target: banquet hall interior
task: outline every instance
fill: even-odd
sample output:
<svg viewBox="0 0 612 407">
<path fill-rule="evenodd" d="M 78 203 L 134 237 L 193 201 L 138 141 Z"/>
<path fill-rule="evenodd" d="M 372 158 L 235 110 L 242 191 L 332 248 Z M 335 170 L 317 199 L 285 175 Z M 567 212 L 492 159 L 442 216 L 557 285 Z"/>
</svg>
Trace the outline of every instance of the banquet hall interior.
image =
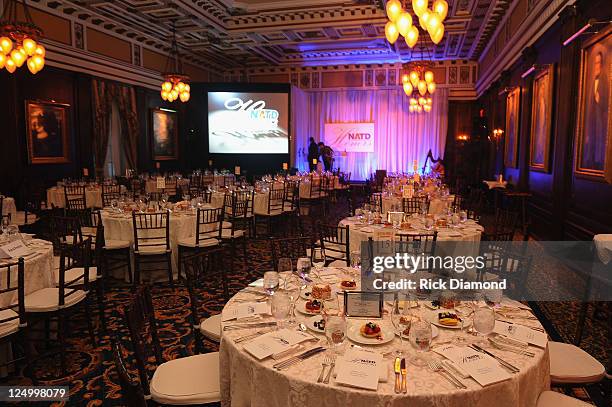
<svg viewBox="0 0 612 407">
<path fill-rule="evenodd" d="M 570 407 L 611 405 L 612 141 L 612 1 L 603 0 L 0 0 L 0 403 L 64 406 L 216 405 L 225 406 L 389 406 Z"/>
</svg>

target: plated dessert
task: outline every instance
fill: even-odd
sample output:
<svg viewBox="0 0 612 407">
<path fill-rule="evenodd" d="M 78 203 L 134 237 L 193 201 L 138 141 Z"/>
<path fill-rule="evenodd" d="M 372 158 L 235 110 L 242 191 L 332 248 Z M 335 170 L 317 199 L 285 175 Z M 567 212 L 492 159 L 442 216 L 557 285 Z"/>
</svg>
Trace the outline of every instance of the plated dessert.
<svg viewBox="0 0 612 407">
<path fill-rule="evenodd" d="M 361 335 L 367 338 L 377 338 L 381 336 L 381 327 L 377 324 L 373 322 L 367 322 L 367 323 L 362 326 L 361 325 L 360 331 Z"/>
<path fill-rule="evenodd" d="M 348 290 L 355 289 L 357 285 L 355 280 L 342 280 L 340 283 L 340 287 L 343 289 Z"/>
<path fill-rule="evenodd" d="M 312 286 L 311 296 L 315 299 L 324 300 L 330 299 L 332 295 L 332 291 L 330 285 L 328 284 L 316 284 Z"/>
<path fill-rule="evenodd" d="M 305 303 L 305 308 L 306 312 L 311 313 L 317 313 L 321 312 L 322 304 L 319 300 L 313 299 L 314 300 L 310 300 Z"/>
<path fill-rule="evenodd" d="M 447 326 L 456 326 L 461 322 L 461 318 L 458 317 L 457 314 L 450 312 L 440 312 L 442 313 L 438 313 L 438 321 L 440 325 Z"/>
</svg>

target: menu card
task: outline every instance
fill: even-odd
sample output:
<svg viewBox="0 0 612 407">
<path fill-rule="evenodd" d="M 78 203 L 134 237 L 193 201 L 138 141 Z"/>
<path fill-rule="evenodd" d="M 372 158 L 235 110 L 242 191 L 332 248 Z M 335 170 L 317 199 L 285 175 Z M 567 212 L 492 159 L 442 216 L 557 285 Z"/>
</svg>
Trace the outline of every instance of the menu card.
<svg viewBox="0 0 612 407">
<path fill-rule="evenodd" d="M 16 258 L 23 257 L 31 253 L 30 249 L 27 248 L 24 243 L 20 240 L 16 240 L 14 241 L 0 246 L 0 258 Z"/>
<path fill-rule="evenodd" d="M 336 383 L 349 386 L 372 390 L 377 390 L 380 374 L 380 369 L 383 359 L 381 354 L 372 352 L 365 350 L 353 348 L 349 350 L 337 361 L 336 368 L 337 373 L 336 378 Z"/>
<path fill-rule="evenodd" d="M 449 346 L 437 347 L 432 350 L 452 361 L 456 365 L 458 369 L 466 372 L 482 386 L 485 386 L 510 379 L 511 375 L 499 365 L 498 361 L 486 354 L 477 351 L 468 347 L 461 347 L 450 345 Z"/>
<path fill-rule="evenodd" d="M 244 346 L 244 350 L 253 356 L 260 360 L 275 354 L 286 350 L 297 344 L 313 338 L 310 334 L 298 330 L 284 329 L 267 333 L 249 342 Z"/>
<path fill-rule="evenodd" d="M 236 319 L 238 320 L 256 315 L 263 314 L 270 314 L 270 305 L 266 302 L 253 302 L 251 303 L 242 303 L 225 310 L 222 314 L 222 321 L 225 322 L 229 320 Z"/>
<path fill-rule="evenodd" d="M 354 292 L 345 291 L 344 293 L 345 315 L 351 317 L 359 317 L 382 318 L 383 308 L 383 298 L 382 293 L 372 292 L 352 291 Z"/>
<path fill-rule="evenodd" d="M 338 274 L 338 270 L 337 270 L 333 268 L 325 268 L 318 271 L 318 275 L 320 280 L 326 283 L 334 283 L 338 281 L 339 279 Z"/>
<path fill-rule="evenodd" d="M 548 339 L 547 334 L 534 330 L 522 325 L 512 324 L 500 321 L 495 322 L 494 332 L 522 342 L 528 343 L 542 348 L 546 347 Z"/>
</svg>

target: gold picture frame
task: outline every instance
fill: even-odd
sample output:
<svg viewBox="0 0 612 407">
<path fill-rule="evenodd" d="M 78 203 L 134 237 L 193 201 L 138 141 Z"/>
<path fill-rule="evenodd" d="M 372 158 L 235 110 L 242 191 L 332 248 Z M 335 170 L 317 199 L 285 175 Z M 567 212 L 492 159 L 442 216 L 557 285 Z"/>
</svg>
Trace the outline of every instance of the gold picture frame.
<svg viewBox="0 0 612 407">
<path fill-rule="evenodd" d="M 46 101 L 30 100 L 25 100 L 25 107 L 26 133 L 28 152 L 28 156 L 30 164 L 61 164 L 70 162 L 70 151 L 67 121 L 68 116 L 67 112 L 71 105 Z"/>
<path fill-rule="evenodd" d="M 554 66 L 551 65 L 537 73 L 533 81 L 532 90 L 532 109 L 530 131 L 530 145 L 529 166 L 531 170 L 549 172 L 550 151 L 552 127 L 554 76 Z"/>
<path fill-rule="evenodd" d="M 505 167 L 513 168 L 517 168 L 518 156 L 518 145 L 520 130 L 520 104 L 521 88 L 519 87 L 515 87 L 509 92 L 506 98 L 505 140 L 504 143 L 504 163 Z"/>
<path fill-rule="evenodd" d="M 178 132 L 178 116 L 176 111 L 168 109 L 158 108 L 152 108 L 150 111 L 151 122 L 150 127 L 151 131 L 152 149 L 152 156 L 154 161 L 158 161 L 177 160 L 179 155 Z"/>
<path fill-rule="evenodd" d="M 604 182 L 612 183 L 612 114 L 610 106 L 612 98 L 612 27 L 609 26 L 601 32 L 585 41 L 581 48 L 578 106 L 578 113 L 576 123 L 574 170 L 577 177 Z"/>
</svg>

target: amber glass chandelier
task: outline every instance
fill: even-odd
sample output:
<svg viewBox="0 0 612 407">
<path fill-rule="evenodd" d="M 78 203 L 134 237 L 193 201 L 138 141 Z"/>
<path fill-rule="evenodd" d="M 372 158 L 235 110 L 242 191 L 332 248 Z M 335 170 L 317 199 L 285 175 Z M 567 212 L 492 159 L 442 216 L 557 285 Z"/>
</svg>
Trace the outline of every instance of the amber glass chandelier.
<svg viewBox="0 0 612 407">
<path fill-rule="evenodd" d="M 188 82 L 190 78 L 183 72 L 178 45 L 176 39 L 176 31 L 174 23 L 172 29 L 173 35 L 171 50 L 166 61 L 165 71 L 162 74 L 164 81 L 161 85 L 161 95 L 162 99 L 173 103 L 176 99 L 180 99 L 181 102 L 187 102 L 190 98 L 190 86 Z"/>
<path fill-rule="evenodd" d="M 432 108 L 432 96 L 435 91 L 436 87 L 434 80 L 434 74 L 430 69 L 432 63 L 425 61 L 420 61 L 407 64 L 404 68 L 402 78 L 402 82 L 403 90 L 410 99 L 409 111 L 412 113 L 430 112 Z"/>
<path fill-rule="evenodd" d="M 25 64 L 33 75 L 42 70 L 45 64 L 45 58 L 46 50 L 38 41 L 43 37 L 43 33 L 42 29 L 35 25 L 32 18 L 27 4 L 25 0 L 6 0 L 0 19 L 0 70 L 4 68 L 10 73 L 13 73 Z M 18 21 L 18 4 L 21 4 L 26 21 Z"/>
<path fill-rule="evenodd" d="M 411 48 L 415 46 L 419 38 L 419 30 L 413 22 L 413 18 L 408 9 L 408 0 L 389 0 L 386 4 L 386 13 L 389 20 L 385 27 L 385 35 L 387 40 L 392 44 L 396 42 L 400 34 L 404 37 L 407 45 Z M 432 9 L 428 8 L 429 0 L 412 0 L 411 3 L 414 14 L 418 19 L 419 24 L 422 29 L 428 32 L 430 37 L 434 44 L 438 44 L 442 39 L 444 35 L 444 21 L 448 12 L 448 3 L 444 0 L 435 0 L 432 5 Z"/>
</svg>

